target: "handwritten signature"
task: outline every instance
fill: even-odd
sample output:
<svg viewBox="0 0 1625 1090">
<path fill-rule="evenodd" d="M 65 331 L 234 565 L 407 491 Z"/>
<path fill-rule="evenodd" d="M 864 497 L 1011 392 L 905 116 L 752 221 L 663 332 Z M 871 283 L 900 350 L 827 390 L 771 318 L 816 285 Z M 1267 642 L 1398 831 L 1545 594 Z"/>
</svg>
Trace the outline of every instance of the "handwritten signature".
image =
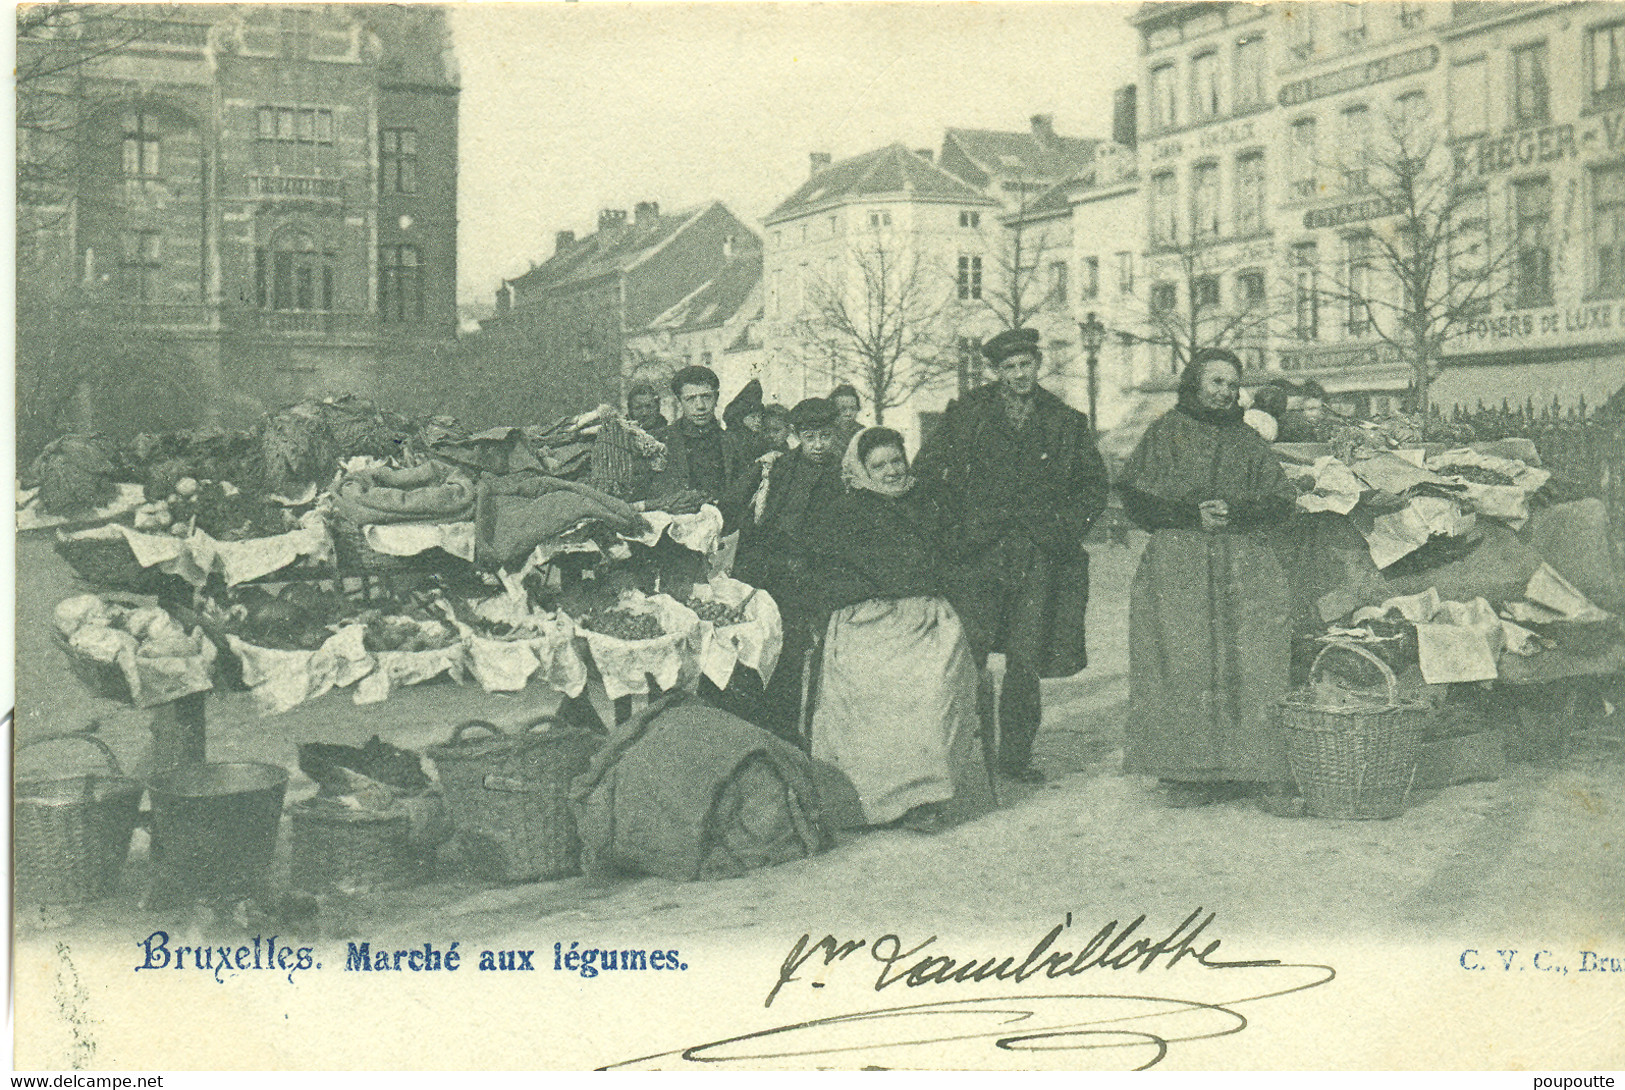
<svg viewBox="0 0 1625 1090">
<path fill-rule="evenodd" d="M 1124 927 L 1114 920 L 1103 926 L 1075 952 L 1056 945 L 1072 923 L 1070 913 L 1023 954 L 960 957 L 938 952 L 936 935 L 909 947 L 894 933 L 873 940 L 800 937 L 789 950 L 763 1006 L 769 1006 L 815 957 L 827 968 L 865 951 L 879 967 L 874 989 L 1000 982 L 1022 984 L 1032 979 L 1057 980 L 1093 971 L 1170 970 L 1184 962 L 1204 970 L 1202 999 L 1111 993 L 986 996 L 859 1011 L 762 1029 L 610 1065 L 611 1069 L 679 1064 L 782 1066 L 787 1060 L 817 1066 L 856 1061 L 870 1067 L 1021 1067 L 1034 1065 L 1033 1053 L 1069 1052 L 1068 1065 L 1082 1064 L 1082 1052 L 1103 1066 L 1145 1070 L 1164 1060 L 1172 1043 L 1222 1037 L 1241 1032 L 1249 1021 L 1231 1007 L 1318 987 L 1336 978 L 1330 966 L 1287 964 L 1277 960 L 1218 960 L 1219 938 L 1197 943 L 1216 916 L 1198 908 L 1161 939 L 1135 935 L 1146 922 L 1142 914 Z"/>
</svg>

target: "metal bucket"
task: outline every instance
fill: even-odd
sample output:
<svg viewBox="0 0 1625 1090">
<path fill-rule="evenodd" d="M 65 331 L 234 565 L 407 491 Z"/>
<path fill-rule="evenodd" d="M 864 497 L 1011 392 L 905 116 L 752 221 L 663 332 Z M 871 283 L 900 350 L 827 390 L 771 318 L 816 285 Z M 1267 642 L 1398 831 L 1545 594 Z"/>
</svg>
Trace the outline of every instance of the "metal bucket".
<svg viewBox="0 0 1625 1090">
<path fill-rule="evenodd" d="M 274 855 L 289 772 L 284 768 L 267 764 L 245 763 L 209 763 L 181 768 L 154 776 L 147 786 L 152 800 L 153 855 L 165 879 L 187 891 L 199 894 L 248 894 L 263 884 Z"/>
</svg>

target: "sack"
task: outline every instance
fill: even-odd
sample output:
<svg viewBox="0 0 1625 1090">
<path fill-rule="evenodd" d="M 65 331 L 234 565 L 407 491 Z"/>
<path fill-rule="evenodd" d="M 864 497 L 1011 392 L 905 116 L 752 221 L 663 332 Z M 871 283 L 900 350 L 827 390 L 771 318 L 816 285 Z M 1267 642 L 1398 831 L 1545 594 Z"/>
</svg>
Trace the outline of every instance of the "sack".
<svg viewBox="0 0 1625 1090">
<path fill-rule="evenodd" d="M 805 858 L 830 846 L 808 757 L 801 751 L 737 717 L 697 702 L 681 703 L 675 693 L 625 724 L 595 758 L 592 769 L 575 781 L 571 801 L 583 847 L 584 867 L 601 872 L 620 868 L 682 881 L 736 877 L 750 870 Z"/>
</svg>

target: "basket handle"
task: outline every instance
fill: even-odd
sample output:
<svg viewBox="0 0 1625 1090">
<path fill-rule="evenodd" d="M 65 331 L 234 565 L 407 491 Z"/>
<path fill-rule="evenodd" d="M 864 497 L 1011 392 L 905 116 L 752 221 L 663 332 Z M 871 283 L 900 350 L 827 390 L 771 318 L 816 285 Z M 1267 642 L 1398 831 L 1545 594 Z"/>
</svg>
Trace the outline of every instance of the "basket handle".
<svg viewBox="0 0 1625 1090">
<path fill-rule="evenodd" d="M 569 726 L 556 715 L 544 715 L 525 725 L 519 733 L 528 734 L 535 731 L 539 728 L 543 730 L 551 730 L 554 726 L 563 727 Z"/>
<path fill-rule="evenodd" d="M 1337 649 L 1353 652 L 1378 668 L 1384 679 L 1387 692 L 1387 702 L 1390 707 L 1398 705 L 1397 679 L 1388 664 L 1368 650 L 1356 643 L 1345 641 L 1329 642 L 1316 656 L 1310 670 L 1311 682 L 1315 679 L 1324 658 L 1328 652 Z"/>
<path fill-rule="evenodd" d="M 482 720 L 468 720 L 455 727 L 446 745 L 456 744 L 461 741 L 464 733 L 471 728 L 480 728 L 498 737 L 504 736 L 505 732 L 498 726 L 488 721 Z"/>
<path fill-rule="evenodd" d="M 114 753 L 104 741 L 90 732 L 98 724 L 92 723 L 86 730 L 56 733 L 19 743 L 16 748 L 19 753 L 25 749 L 53 741 L 70 740 L 82 741 L 90 744 L 99 750 L 105 759 L 112 776 L 122 778 L 124 773 Z"/>
</svg>

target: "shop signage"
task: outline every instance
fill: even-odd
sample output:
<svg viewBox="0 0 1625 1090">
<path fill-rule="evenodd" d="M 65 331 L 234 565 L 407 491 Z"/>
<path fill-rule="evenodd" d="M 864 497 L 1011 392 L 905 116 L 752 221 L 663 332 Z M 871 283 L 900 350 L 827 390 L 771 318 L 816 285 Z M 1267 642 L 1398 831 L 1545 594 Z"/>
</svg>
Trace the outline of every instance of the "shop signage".
<svg viewBox="0 0 1625 1090">
<path fill-rule="evenodd" d="M 1182 137 L 1160 141 L 1152 147 L 1151 156 L 1155 162 L 1179 156 L 1188 151 L 1197 152 L 1229 147 L 1255 139 L 1255 120 L 1249 119 L 1210 127 Z"/>
<path fill-rule="evenodd" d="M 1278 353 L 1278 366 L 1282 371 L 1364 369 L 1397 365 L 1403 361 L 1397 348 L 1385 342 L 1322 348 L 1284 349 Z"/>
<path fill-rule="evenodd" d="M 1625 305 L 1611 301 L 1580 303 L 1570 306 L 1509 311 L 1477 319 L 1465 325 L 1452 342 L 1451 349 L 1456 352 L 1472 352 L 1505 348 L 1521 348 L 1592 343 L 1618 339 L 1625 319 Z"/>
<path fill-rule="evenodd" d="M 1383 197 L 1371 197 L 1363 200 L 1333 207 L 1312 209 L 1305 212 L 1303 219 L 1304 227 L 1309 229 L 1334 228 L 1351 223 L 1365 221 L 1394 214 L 1398 211 L 1389 200 Z"/>
<path fill-rule="evenodd" d="M 1597 154 L 1610 154 L 1625 150 L 1625 109 L 1587 117 L 1579 123 L 1556 124 L 1461 142 L 1453 148 L 1457 174 L 1468 178 L 1504 172 L 1517 168 Z"/>
<path fill-rule="evenodd" d="M 1292 107 L 1314 99 L 1428 71 L 1437 65 L 1440 54 L 1438 47 L 1431 45 L 1359 64 L 1284 85 L 1279 89 L 1278 100 L 1283 107 Z"/>
</svg>

